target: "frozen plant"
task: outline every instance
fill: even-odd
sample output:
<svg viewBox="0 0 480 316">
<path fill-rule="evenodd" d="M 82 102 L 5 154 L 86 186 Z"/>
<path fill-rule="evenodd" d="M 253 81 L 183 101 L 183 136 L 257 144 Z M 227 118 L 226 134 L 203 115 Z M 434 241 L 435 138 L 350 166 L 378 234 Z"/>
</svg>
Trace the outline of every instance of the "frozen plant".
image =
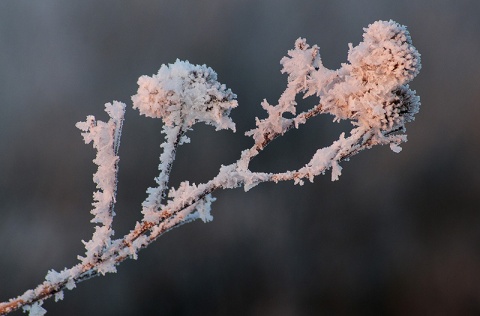
<svg viewBox="0 0 480 316">
<path fill-rule="evenodd" d="M 364 29 L 363 41 L 356 46 L 349 44 L 348 61 L 335 71 L 323 67 L 318 46 L 309 46 L 305 39 L 299 38 L 287 57 L 281 58 L 282 72 L 288 74 L 287 87 L 275 106 L 263 100 L 262 106 L 267 112 L 266 118 L 256 120 L 256 127 L 245 134 L 255 141 L 251 148 L 242 151 L 237 162 L 222 167 L 214 178 L 205 183 L 196 184 L 185 181 L 175 188 L 169 186 L 169 176 L 178 146 L 189 142 L 187 134 L 196 123 L 203 122 L 214 126 L 216 130 L 227 129 L 235 130 L 235 125 L 229 116 L 231 110 L 237 107 L 236 95 L 217 81 L 217 74 L 207 66 L 193 65 L 185 60 L 162 66 L 156 75 L 139 77 L 137 94 L 132 97 L 133 107 L 145 116 L 162 119 L 165 138 L 155 187 L 147 189 L 147 197 L 142 206 L 143 219 L 125 236 L 115 239 L 112 227 L 116 194 L 119 159 L 118 152 L 126 104 L 116 101 L 104 107 L 110 119 L 105 123 L 89 115 L 85 121 L 77 123 L 85 142 L 92 143 L 97 152 L 94 162 L 99 167 L 93 177 L 98 189 L 93 196 L 92 222 L 97 224 L 91 240 L 84 242 L 86 251 L 77 265 L 58 272 L 50 269 L 43 283 L 19 296 L 0 304 L 0 316 L 22 308 L 35 316 L 46 314 L 42 304 L 48 298 L 63 299 L 64 291 L 74 289 L 77 283 L 97 276 L 116 271 L 116 266 L 128 258 L 136 259 L 140 250 L 148 246 L 160 236 L 171 229 L 198 219 L 207 222 L 212 220 L 211 205 L 216 199 L 211 194 L 217 190 L 243 187 L 245 191 L 263 182 L 291 181 L 302 186 L 305 180 L 313 182 L 314 178 L 330 169 L 332 180 L 338 180 L 342 170 L 341 164 L 363 150 L 378 145 L 389 145 L 394 152 L 400 152 L 400 144 L 406 141 L 405 123 L 412 121 L 419 108 L 419 98 L 407 85 L 420 71 L 420 55 L 412 45 L 410 36 L 405 27 L 393 21 L 377 21 Z M 296 169 L 277 173 L 254 172 L 249 169 L 249 162 L 262 152 L 267 145 L 293 128 L 299 128 L 318 114 L 331 114 L 334 121 L 348 120 L 353 125 L 349 135 L 342 134 L 329 146 L 317 150 L 308 163 Z M 299 94 L 308 97 L 317 97 L 320 101 L 308 111 L 297 113 L 295 97 Z"/>
</svg>

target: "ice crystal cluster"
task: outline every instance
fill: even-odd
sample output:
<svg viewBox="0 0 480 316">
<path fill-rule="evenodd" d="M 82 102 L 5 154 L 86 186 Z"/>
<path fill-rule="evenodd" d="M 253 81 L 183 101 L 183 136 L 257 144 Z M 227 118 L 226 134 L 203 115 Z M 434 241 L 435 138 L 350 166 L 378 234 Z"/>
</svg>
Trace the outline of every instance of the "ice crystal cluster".
<svg viewBox="0 0 480 316">
<path fill-rule="evenodd" d="M 99 168 L 92 177 L 98 189 L 93 196 L 92 222 L 97 224 L 91 240 L 84 242 L 86 250 L 85 256 L 79 256 L 80 263 L 71 268 L 66 268 L 60 272 L 49 271 L 43 283 L 19 296 L 0 304 L 0 316 L 21 308 L 33 315 L 42 315 L 46 312 L 41 303 L 48 298 L 63 299 L 63 291 L 75 288 L 76 283 L 101 275 L 116 271 L 116 266 L 128 258 L 137 258 L 139 250 L 149 245 L 167 231 L 197 219 L 207 222 L 212 220 L 211 205 L 216 199 L 211 194 L 218 190 L 241 187 L 248 190 L 263 182 L 292 181 L 296 184 L 303 184 L 305 180 L 313 181 L 315 177 L 331 169 L 331 180 L 338 180 L 342 170 L 340 164 L 358 153 L 375 145 L 389 145 L 394 152 L 401 151 L 399 145 L 406 141 L 405 124 L 413 120 L 419 109 L 419 99 L 407 85 L 420 71 L 420 55 L 412 44 L 410 36 L 405 27 L 393 21 L 377 21 L 364 29 L 363 41 L 356 46 L 349 44 L 348 61 L 335 71 L 323 67 L 318 45 L 309 46 L 305 39 L 299 38 L 286 57 L 281 59 L 282 72 L 288 75 L 287 88 L 274 106 L 265 100 L 261 104 L 266 113 L 266 118 L 256 120 L 256 127 L 245 134 L 253 138 L 253 145 L 240 153 L 238 161 L 222 166 L 216 176 L 208 182 L 197 184 L 184 181 L 176 188 L 169 186 L 169 178 L 178 146 L 190 142 L 186 135 L 198 121 L 214 126 L 217 130 L 228 129 L 235 131 L 235 125 L 229 115 L 231 110 L 237 107 L 236 95 L 217 80 L 217 74 L 209 67 L 178 60 L 172 64 L 161 66 L 156 75 L 139 77 L 137 94 L 132 97 L 133 107 L 145 116 L 162 120 L 165 140 L 160 146 L 162 150 L 155 187 L 147 188 L 147 196 L 142 206 L 143 219 L 125 236 L 115 239 L 113 225 L 119 165 L 119 146 L 126 105 L 121 102 L 106 103 L 105 109 L 110 119 L 105 123 L 92 116 L 77 124 L 86 143 L 92 143 L 97 152 L 94 162 Z M 353 127 L 347 136 L 344 132 L 331 145 L 317 150 L 308 162 L 297 169 L 276 173 L 254 172 L 249 169 L 249 163 L 271 142 L 293 128 L 299 128 L 311 118 L 321 114 L 332 115 L 334 121 L 349 120 Z M 297 114 L 296 98 L 300 93 L 304 98 L 315 97 L 320 101 L 309 110 Z"/>
<path fill-rule="evenodd" d="M 132 97 L 133 108 L 139 110 L 140 114 L 154 118 L 161 118 L 166 126 L 186 126 L 190 127 L 197 122 L 203 122 L 215 126 L 216 130 L 225 129 L 235 130 L 235 125 L 229 116 L 231 109 L 237 107 L 236 95 L 217 81 L 217 73 L 205 65 L 193 65 L 186 61 L 177 60 L 174 64 L 162 65 L 157 75 L 150 76 L 141 76 L 138 81 L 138 93 Z"/>
</svg>

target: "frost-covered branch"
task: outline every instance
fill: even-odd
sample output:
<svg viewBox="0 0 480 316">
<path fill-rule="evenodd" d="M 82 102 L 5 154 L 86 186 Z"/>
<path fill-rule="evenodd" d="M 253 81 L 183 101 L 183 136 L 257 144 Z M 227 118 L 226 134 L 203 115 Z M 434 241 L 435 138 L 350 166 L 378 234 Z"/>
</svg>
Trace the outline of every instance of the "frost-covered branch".
<svg viewBox="0 0 480 316">
<path fill-rule="evenodd" d="M 378 21 L 364 29 L 363 41 L 355 47 L 349 43 L 348 62 L 336 70 L 327 69 L 322 64 L 318 46 L 309 46 L 305 39 L 298 38 L 293 49 L 281 60 L 282 72 L 288 74 L 287 88 L 274 106 L 263 100 L 262 106 L 267 112 L 266 118 L 256 120 L 256 127 L 245 134 L 253 138 L 254 144 L 240 153 L 238 160 L 230 165 L 222 166 L 216 176 L 206 183 L 196 184 L 184 181 L 176 188 L 169 186 L 169 178 L 178 146 L 190 142 L 186 135 L 197 122 L 213 125 L 217 130 L 228 129 L 235 131 L 235 125 L 229 116 L 231 110 L 237 106 L 236 95 L 217 81 L 217 75 L 211 68 L 177 60 L 174 64 L 162 66 L 156 75 L 139 77 L 137 94 L 132 97 L 133 107 L 145 116 L 162 119 L 165 139 L 160 157 L 159 174 L 155 179 L 157 186 L 147 189 L 147 197 L 142 205 L 143 218 L 127 235 L 113 240 L 113 222 L 118 170 L 118 151 L 125 108 L 125 104 L 116 101 L 105 106 L 110 119 L 106 122 L 98 121 L 92 116 L 88 116 L 86 121 L 77 123 L 86 143 L 92 142 L 98 154 L 93 162 L 99 166 L 93 177 L 98 189 L 94 194 L 93 223 L 99 223 L 90 241 L 85 242 L 86 254 L 76 266 L 59 272 L 49 271 L 43 283 L 15 298 L 0 304 L 0 316 L 21 308 L 33 315 L 42 315 L 46 312 L 41 305 L 46 298 L 63 299 L 63 291 L 72 289 L 80 282 L 96 276 L 116 271 L 116 266 L 128 258 L 136 259 L 140 250 L 146 247 L 167 231 L 197 219 L 207 222 L 212 220 L 211 205 L 216 199 L 211 194 L 218 190 L 242 187 L 246 191 L 263 182 L 292 181 L 300 186 L 331 169 L 331 180 L 338 180 L 342 170 L 341 164 L 360 152 L 376 145 L 389 145 L 394 152 L 401 151 L 399 145 L 407 140 L 405 124 L 413 120 L 420 107 L 419 99 L 407 85 L 420 71 L 420 55 L 413 46 L 407 29 L 393 21 Z M 319 114 L 333 115 L 334 121 L 349 120 L 353 127 L 347 136 L 344 132 L 329 146 L 318 149 L 308 162 L 297 169 L 274 173 L 254 172 L 249 169 L 249 164 L 267 145 L 293 128 L 298 128 Z M 295 99 L 300 93 L 304 97 L 317 97 L 320 101 L 306 112 L 297 113 Z"/>
<path fill-rule="evenodd" d="M 113 218 L 115 216 L 114 207 L 116 199 L 118 167 L 119 157 L 117 156 L 120 144 L 120 140 L 125 110 L 125 104 L 114 100 L 113 104 L 107 103 L 104 108 L 110 117 L 108 122 L 97 121 L 94 116 L 88 116 L 86 122 L 78 122 L 76 125 L 82 132 L 86 144 L 93 142 L 93 146 L 97 151 L 97 155 L 93 162 L 99 167 L 92 177 L 97 186 L 98 190 L 93 195 L 95 202 L 93 203 L 94 209 L 90 212 L 95 216 L 91 222 L 99 223 L 103 226 L 96 226 L 95 231 L 90 241 L 84 243 L 87 251 L 85 257 L 79 257 L 84 263 L 95 262 L 111 244 L 111 238 L 115 232 L 112 230 Z"/>
</svg>

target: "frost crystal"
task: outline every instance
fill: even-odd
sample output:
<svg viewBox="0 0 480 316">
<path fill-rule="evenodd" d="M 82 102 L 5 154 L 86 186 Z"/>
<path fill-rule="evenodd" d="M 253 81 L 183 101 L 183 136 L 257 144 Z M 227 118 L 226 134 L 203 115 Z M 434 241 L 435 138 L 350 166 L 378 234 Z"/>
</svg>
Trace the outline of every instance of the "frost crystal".
<svg viewBox="0 0 480 316">
<path fill-rule="evenodd" d="M 209 194 L 202 198 L 197 201 L 194 201 L 194 197 L 197 195 L 196 192 L 201 192 L 201 190 L 198 186 L 194 184 L 190 184 L 189 181 L 185 181 L 180 184 L 178 189 L 171 188 L 168 197 L 170 198 L 166 206 L 167 209 L 183 208 L 190 205 L 192 207 L 192 211 L 196 209 L 197 213 L 197 217 L 195 218 L 200 218 L 204 222 L 208 222 L 213 220 L 213 216 L 210 214 L 211 208 L 211 203 L 216 200 Z"/>
<path fill-rule="evenodd" d="M 152 76 L 141 76 L 138 81 L 139 88 L 137 94 L 132 96 L 133 108 L 138 110 L 145 116 L 162 119 L 167 126 L 185 126 L 190 127 L 197 122 L 202 122 L 215 126 L 217 130 L 224 129 L 230 129 L 235 130 L 235 125 L 229 117 L 230 111 L 237 106 L 236 95 L 217 81 L 217 73 L 205 65 L 193 65 L 186 61 L 177 60 L 174 64 L 162 65 L 157 74 Z"/>
<path fill-rule="evenodd" d="M 45 315 L 47 311 L 42 306 L 43 302 L 37 302 L 29 306 L 28 305 L 23 307 L 23 309 L 26 313 L 27 310 L 29 312 L 29 316 L 41 316 Z"/>
<path fill-rule="evenodd" d="M 283 116 L 285 113 L 296 114 L 296 104 L 295 97 L 300 92 L 306 93 L 306 95 L 312 95 L 315 91 L 316 82 L 311 75 L 319 68 L 325 69 L 321 63 L 318 46 L 311 47 L 307 44 L 305 39 L 299 38 L 295 43 L 295 49 L 288 52 L 289 57 L 284 57 L 280 62 L 283 66 L 282 73 L 288 73 L 288 83 L 287 88 L 280 98 L 277 105 L 270 105 L 265 99 L 262 103 L 262 107 L 268 112 L 268 117 L 262 120 L 256 119 L 257 128 L 246 133 L 247 136 L 252 136 L 256 143 L 260 145 L 266 141 L 269 135 L 279 134 L 283 134 L 291 121 Z M 330 77 L 330 73 L 325 73 L 324 78 Z"/>
</svg>

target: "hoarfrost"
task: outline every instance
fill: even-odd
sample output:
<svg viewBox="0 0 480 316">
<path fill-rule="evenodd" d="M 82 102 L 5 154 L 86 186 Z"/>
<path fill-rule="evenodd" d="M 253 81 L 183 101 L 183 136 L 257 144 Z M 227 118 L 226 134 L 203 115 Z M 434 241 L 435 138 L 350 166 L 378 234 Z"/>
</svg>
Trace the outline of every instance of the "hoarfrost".
<svg viewBox="0 0 480 316">
<path fill-rule="evenodd" d="M 47 311 L 42 306 L 43 302 L 41 301 L 37 302 L 35 302 L 35 303 L 31 305 L 27 305 L 23 307 L 23 311 L 25 312 L 29 312 L 29 316 L 41 316 L 45 315 Z"/>
<path fill-rule="evenodd" d="M 339 70 L 326 70 L 321 61 L 319 49 L 316 45 L 311 47 L 300 37 L 295 43 L 295 47 L 281 61 L 283 72 L 288 74 L 288 85 L 286 91 L 281 96 L 277 105 L 271 105 L 264 101 L 261 106 L 269 113 L 266 119 L 257 119 L 257 127 L 245 134 L 253 137 L 257 145 L 261 147 L 263 143 L 273 136 L 283 134 L 291 125 L 289 120 L 283 117 L 284 112 L 295 114 L 295 95 L 302 93 L 307 97 L 315 95 L 321 99 L 316 111 L 333 115 L 335 121 L 350 120 L 355 125 L 387 132 L 397 130 L 404 130 L 404 124 L 412 121 L 419 108 L 420 102 L 414 91 L 410 90 L 408 84 L 420 71 L 420 54 L 412 45 L 409 33 L 405 27 L 393 21 L 377 21 L 364 29 L 363 41 L 355 47 L 349 43 L 348 63 L 343 64 Z M 305 117 L 300 115 L 294 118 L 294 127 L 305 122 Z"/>
<path fill-rule="evenodd" d="M 117 101 L 105 104 L 105 110 L 110 118 L 107 122 L 97 121 L 94 116 L 88 116 L 85 122 L 77 122 L 76 127 L 83 131 L 82 135 L 86 144 L 93 142 L 93 147 L 97 150 L 97 154 L 93 162 L 99 167 L 93 176 L 93 181 L 96 183 L 98 190 L 93 193 L 94 202 L 91 204 L 95 207 L 90 212 L 95 216 L 90 222 L 99 223 L 103 226 L 96 226 L 95 231 L 90 241 L 84 243 L 87 251 L 86 256 L 82 258 L 84 262 L 94 262 L 100 255 L 103 250 L 110 245 L 110 240 L 113 233 L 112 227 L 113 217 L 115 215 L 113 207 L 116 201 L 117 178 L 119 157 L 117 156 L 118 152 L 126 104 Z"/>
<path fill-rule="evenodd" d="M 69 269 L 48 272 L 43 283 L 8 302 L 0 303 L 0 313 L 22 307 L 33 316 L 44 315 L 43 300 L 53 295 L 57 301 L 63 299 L 63 290 L 75 288 L 77 282 L 116 271 L 116 265 L 128 258 L 136 259 L 140 250 L 171 229 L 198 219 L 207 222 L 212 220 L 211 205 L 215 200 L 211 193 L 217 190 L 241 187 L 246 191 L 264 182 L 292 181 L 300 186 L 331 169 L 331 181 L 338 180 L 342 172 L 341 164 L 360 152 L 376 145 L 390 145 L 391 150 L 397 153 L 401 151 L 400 144 L 406 141 L 405 124 L 412 121 L 420 106 L 420 99 L 407 84 L 420 72 L 420 55 L 412 44 L 407 28 L 392 21 L 377 21 L 364 29 L 363 41 L 356 46 L 349 44 L 348 61 L 335 71 L 322 66 L 318 45 L 310 46 L 304 38 L 299 38 L 286 57 L 281 58 L 282 72 L 288 75 L 287 86 L 275 105 L 265 100 L 260 104 L 267 114 L 266 118 L 256 120 L 256 127 L 247 133 L 254 141 L 252 147 L 243 151 L 236 162 L 221 166 L 217 176 L 205 183 L 196 184 L 184 181 L 176 188 L 170 186 L 169 177 L 178 146 L 190 141 L 186 134 L 197 121 L 212 125 L 217 129 L 235 129 L 235 125 L 229 116 L 231 110 L 237 106 L 236 95 L 217 81 L 217 74 L 208 66 L 192 65 L 187 60 L 161 66 L 156 75 L 139 77 L 137 94 L 132 97 L 133 105 L 142 115 L 162 119 L 165 140 L 161 147 L 159 174 L 155 179 L 157 186 L 146 190 L 148 195 L 142 206 L 143 219 L 123 238 L 112 240 L 118 173 L 118 153 L 126 104 L 116 101 L 104 105 L 110 120 L 104 122 L 90 116 L 75 125 L 81 130 L 85 143 L 92 143 L 97 152 L 94 162 L 98 167 L 93 177 L 97 189 L 93 195 L 92 222 L 98 224 L 91 239 L 85 242 L 86 257 L 79 256 L 80 263 Z M 349 120 L 353 126 L 349 134 L 342 133 L 330 146 L 319 148 L 307 163 L 297 169 L 276 173 L 254 172 L 249 169 L 249 163 L 271 142 L 291 129 L 299 127 L 318 114 L 331 114 L 335 121 Z M 307 111 L 297 114 L 296 96 L 318 97 L 320 102 Z M 286 113 L 293 118 L 284 117 Z"/>
<path fill-rule="evenodd" d="M 63 291 L 59 291 L 59 292 L 55 294 L 55 302 L 57 302 L 64 299 L 64 293 Z"/>
<path fill-rule="evenodd" d="M 224 129 L 230 129 L 235 130 L 235 125 L 229 117 L 230 111 L 237 106 L 236 95 L 217 81 L 217 73 L 205 65 L 193 65 L 186 61 L 177 60 L 174 64 L 162 65 L 157 74 L 152 76 L 141 76 L 138 81 L 139 88 L 137 94 L 132 96 L 133 108 L 138 110 L 145 116 L 162 119 L 167 126 L 185 126 L 190 127 L 197 122 L 203 122 L 215 126 L 217 130 Z"/>
</svg>

